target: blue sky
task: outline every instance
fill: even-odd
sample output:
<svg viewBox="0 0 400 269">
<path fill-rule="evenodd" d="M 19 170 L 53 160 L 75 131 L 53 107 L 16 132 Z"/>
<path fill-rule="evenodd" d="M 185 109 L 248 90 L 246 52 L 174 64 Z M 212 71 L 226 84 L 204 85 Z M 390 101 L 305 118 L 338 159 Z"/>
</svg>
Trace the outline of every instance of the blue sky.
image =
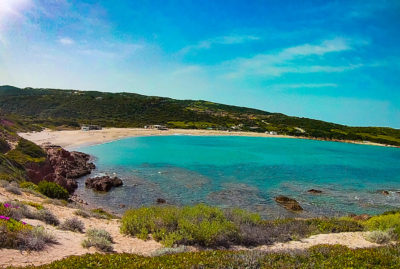
<svg viewBox="0 0 400 269">
<path fill-rule="evenodd" d="M 117 92 L 124 91 L 186 99 L 202 99 L 329 121 L 351 125 L 400 127 L 400 1 L 277 1 L 217 1 L 118 0 L 113 1 L 75 0 L 0 0 L 0 84 L 9 84 L 22 87 L 46 87 Z"/>
</svg>

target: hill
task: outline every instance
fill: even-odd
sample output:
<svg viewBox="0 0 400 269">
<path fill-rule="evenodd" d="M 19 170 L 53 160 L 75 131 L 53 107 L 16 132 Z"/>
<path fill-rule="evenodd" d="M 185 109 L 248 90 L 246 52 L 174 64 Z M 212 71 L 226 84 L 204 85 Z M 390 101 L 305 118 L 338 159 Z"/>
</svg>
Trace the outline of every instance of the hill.
<svg viewBox="0 0 400 269">
<path fill-rule="evenodd" d="M 111 93 L 92 91 L 82 91 L 72 90 L 21 88 L 10 86 L 0 86 L 0 110 L 11 117 L 17 118 L 25 123 L 25 127 L 48 127 L 52 128 L 62 126 L 77 128 L 82 124 L 96 124 L 108 127 L 142 127 L 149 124 L 164 124 L 171 128 L 206 129 L 214 129 L 265 132 L 275 132 L 288 135 L 333 140 L 345 140 L 368 141 L 392 145 L 400 146 L 400 130 L 396 129 L 380 127 L 351 127 L 307 118 L 293 117 L 278 113 L 272 113 L 260 110 L 243 107 L 233 106 L 199 100 L 180 100 L 122 92 L 118 93 Z"/>
</svg>

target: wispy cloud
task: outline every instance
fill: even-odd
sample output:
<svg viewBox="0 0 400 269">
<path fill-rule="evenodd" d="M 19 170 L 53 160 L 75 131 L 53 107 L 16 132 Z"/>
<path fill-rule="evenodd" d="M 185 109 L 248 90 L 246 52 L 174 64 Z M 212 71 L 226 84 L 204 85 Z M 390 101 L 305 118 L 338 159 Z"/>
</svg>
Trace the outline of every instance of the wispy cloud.
<svg viewBox="0 0 400 269">
<path fill-rule="evenodd" d="M 275 53 L 259 54 L 249 58 L 241 58 L 226 62 L 221 65 L 221 68 L 228 71 L 225 76 L 229 78 L 236 78 L 246 76 L 268 76 L 275 77 L 287 73 L 305 73 L 328 72 L 341 72 L 354 69 L 363 66 L 360 64 L 355 64 L 347 66 L 313 65 L 303 65 L 293 62 L 296 60 L 304 59 L 308 57 L 317 56 L 322 56 L 329 53 L 337 53 L 353 49 L 350 42 L 343 38 L 334 38 L 336 39 L 326 40 L 317 45 L 307 44 L 286 48 Z"/>
<path fill-rule="evenodd" d="M 201 41 L 193 45 L 192 45 L 185 47 L 178 52 L 181 54 L 185 54 L 190 52 L 191 51 L 199 50 L 208 49 L 215 45 L 224 45 L 241 44 L 246 42 L 255 41 L 260 39 L 260 37 L 252 35 L 225 35 L 227 36 L 222 36 L 214 38 Z"/>
<path fill-rule="evenodd" d="M 335 83 L 299 83 L 297 84 L 279 84 L 271 85 L 273 88 L 278 89 L 290 89 L 307 88 L 326 88 L 337 87 L 339 86 Z"/>
<path fill-rule="evenodd" d="M 68 37 L 65 37 L 61 38 L 57 41 L 63 45 L 66 45 L 67 46 L 75 44 L 75 41 L 72 39 Z"/>
</svg>

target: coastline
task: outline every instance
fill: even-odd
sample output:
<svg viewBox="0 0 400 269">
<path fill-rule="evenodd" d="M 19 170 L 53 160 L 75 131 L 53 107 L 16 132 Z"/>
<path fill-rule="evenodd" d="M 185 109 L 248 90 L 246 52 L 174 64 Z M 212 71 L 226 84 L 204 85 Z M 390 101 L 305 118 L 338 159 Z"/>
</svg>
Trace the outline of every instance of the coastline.
<svg viewBox="0 0 400 269">
<path fill-rule="evenodd" d="M 104 128 L 101 130 L 86 131 L 78 130 L 71 130 L 55 131 L 48 129 L 38 132 L 19 133 L 18 135 L 35 143 L 40 145 L 48 143 L 60 146 L 69 150 L 84 146 L 88 146 L 106 143 L 130 137 L 169 135 L 184 135 L 207 136 L 235 136 L 258 137 L 267 137 L 299 139 L 303 139 L 325 141 L 347 143 L 388 147 L 395 147 L 397 146 L 386 145 L 377 143 L 345 140 L 331 140 L 306 137 L 299 137 L 284 135 L 273 135 L 262 133 L 250 132 L 226 131 L 195 129 L 176 129 L 162 130 L 138 128 Z"/>
</svg>

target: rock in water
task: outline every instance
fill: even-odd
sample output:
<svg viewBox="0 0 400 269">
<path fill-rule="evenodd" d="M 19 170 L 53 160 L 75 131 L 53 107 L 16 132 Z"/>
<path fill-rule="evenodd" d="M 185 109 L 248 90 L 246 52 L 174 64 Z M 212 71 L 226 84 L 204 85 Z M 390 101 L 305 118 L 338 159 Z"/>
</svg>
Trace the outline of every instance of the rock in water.
<svg viewBox="0 0 400 269">
<path fill-rule="evenodd" d="M 159 198 L 155 201 L 159 204 L 163 204 L 166 203 L 166 200 L 162 198 Z"/>
<path fill-rule="evenodd" d="M 311 189 L 307 191 L 308 193 L 315 194 L 320 194 L 323 192 L 320 190 L 315 189 Z"/>
<path fill-rule="evenodd" d="M 294 199 L 284 196 L 280 195 L 280 196 L 275 197 L 275 201 L 280 204 L 288 210 L 295 211 L 302 211 L 303 209 L 298 202 Z"/>
<path fill-rule="evenodd" d="M 86 180 L 85 185 L 88 188 L 95 189 L 93 190 L 99 191 L 103 191 L 107 192 L 113 187 L 118 187 L 123 185 L 123 184 L 122 180 L 117 177 L 101 176 L 103 177 L 100 177 L 90 178 Z"/>
</svg>

